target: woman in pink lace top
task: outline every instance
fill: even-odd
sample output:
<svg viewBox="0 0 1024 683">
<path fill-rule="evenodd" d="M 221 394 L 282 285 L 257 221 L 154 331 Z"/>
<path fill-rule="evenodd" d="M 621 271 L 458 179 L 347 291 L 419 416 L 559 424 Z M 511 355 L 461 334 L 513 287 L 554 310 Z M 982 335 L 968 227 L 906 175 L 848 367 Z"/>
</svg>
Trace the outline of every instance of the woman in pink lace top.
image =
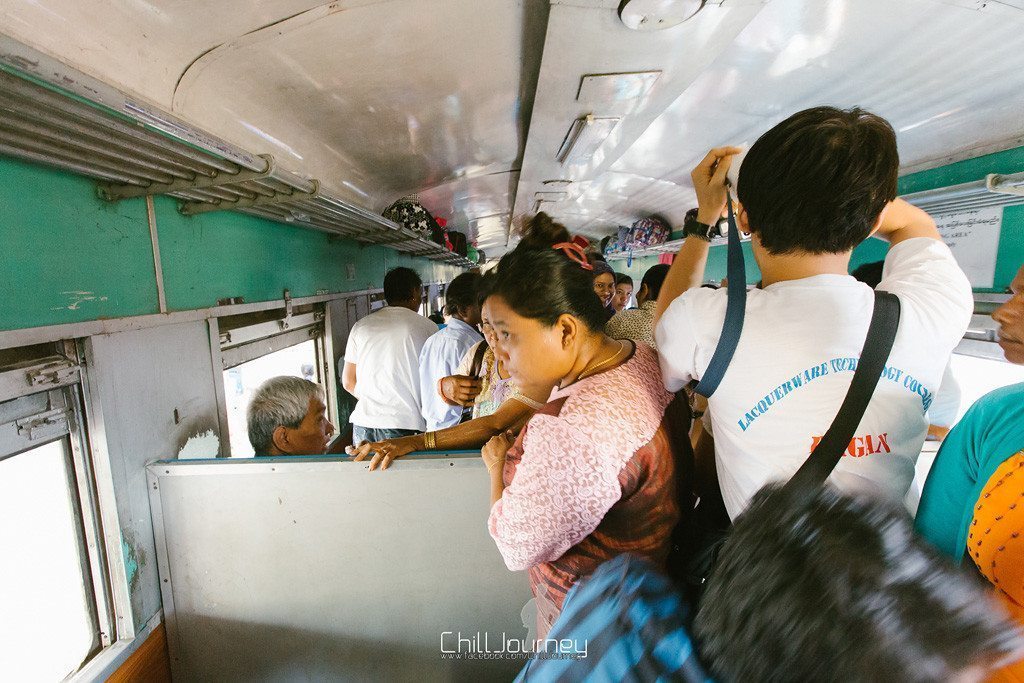
<svg viewBox="0 0 1024 683">
<path fill-rule="evenodd" d="M 512 444 L 509 434 L 493 438 L 482 451 L 490 473 L 493 505 L 488 520 L 490 533 L 510 570 L 527 570 L 538 605 L 538 636 L 542 638 L 554 621 L 571 586 L 605 560 L 628 551 L 662 564 L 668 554 L 670 534 L 680 514 L 676 496 L 676 465 L 670 438 L 672 415 L 665 415 L 672 396 L 664 390 L 656 354 L 646 345 L 609 339 L 603 332 L 605 310 L 591 287 L 591 275 L 581 249 L 569 242 L 567 230 L 541 213 L 531 222 L 520 245 L 499 263 L 485 307 L 497 338 L 495 351 L 516 383 L 555 385 L 548 403 L 536 413 Z M 611 409 L 628 398 L 629 411 Z"/>
</svg>

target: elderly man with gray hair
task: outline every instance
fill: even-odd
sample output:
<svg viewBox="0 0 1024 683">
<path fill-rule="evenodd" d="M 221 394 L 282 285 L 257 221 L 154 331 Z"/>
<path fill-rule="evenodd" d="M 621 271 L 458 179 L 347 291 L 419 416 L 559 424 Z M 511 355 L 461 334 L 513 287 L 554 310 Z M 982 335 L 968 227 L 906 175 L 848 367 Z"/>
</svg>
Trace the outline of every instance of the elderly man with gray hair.
<svg viewBox="0 0 1024 683">
<path fill-rule="evenodd" d="M 249 438 L 257 456 L 304 455 L 323 454 L 335 429 L 327 418 L 323 391 L 319 385 L 301 378 L 290 376 L 278 376 L 268 380 L 259 387 L 248 407 L 247 416 Z"/>
</svg>

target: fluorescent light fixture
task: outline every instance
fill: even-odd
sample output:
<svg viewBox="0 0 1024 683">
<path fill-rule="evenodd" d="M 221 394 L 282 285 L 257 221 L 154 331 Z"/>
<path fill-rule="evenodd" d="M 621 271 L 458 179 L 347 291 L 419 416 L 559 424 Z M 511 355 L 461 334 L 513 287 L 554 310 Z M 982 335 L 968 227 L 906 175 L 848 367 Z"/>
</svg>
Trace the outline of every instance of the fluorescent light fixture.
<svg viewBox="0 0 1024 683">
<path fill-rule="evenodd" d="M 539 191 L 535 193 L 535 199 L 538 200 L 557 202 L 563 201 L 568 198 L 568 192 L 562 191 Z"/>
<path fill-rule="evenodd" d="M 556 156 L 560 164 L 574 164 L 588 160 L 604 142 L 621 119 L 617 118 L 597 118 L 591 115 L 574 120 Z"/>
<path fill-rule="evenodd" d="M 533 213 L 535 214 L 543 211 L 551 214 L 554 211 L 553 206 L 558 202 L 542 199 L 537 199 L 534 204 Z"/>
<path fill-rule="evenodd" d="M 662 71 L 637 72 L 602 74 L 588 74 L 583 76 L 577 97 L 577 101 L 591 105 L 604 105 L 610 103 L 617 103 L 639 99 L 646 95 L 661 75 Z"/>
</svg>

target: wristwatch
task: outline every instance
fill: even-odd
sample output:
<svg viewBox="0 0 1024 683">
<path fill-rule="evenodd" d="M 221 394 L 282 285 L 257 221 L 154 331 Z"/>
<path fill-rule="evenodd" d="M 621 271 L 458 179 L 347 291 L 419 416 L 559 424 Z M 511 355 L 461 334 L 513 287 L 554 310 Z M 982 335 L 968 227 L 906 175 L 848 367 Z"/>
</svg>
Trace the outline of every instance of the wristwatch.
<svg viewBox="0 0 1024 683">
<path fill-rule="evenodd" d="M 683 232 L 686 237 L 692 236 L 710 242 L 714 236 L 718 236 L 718 224 L 712 225 L 700 222 L 694 217 L 687 217 L 684 223 Z"/>
</svg>

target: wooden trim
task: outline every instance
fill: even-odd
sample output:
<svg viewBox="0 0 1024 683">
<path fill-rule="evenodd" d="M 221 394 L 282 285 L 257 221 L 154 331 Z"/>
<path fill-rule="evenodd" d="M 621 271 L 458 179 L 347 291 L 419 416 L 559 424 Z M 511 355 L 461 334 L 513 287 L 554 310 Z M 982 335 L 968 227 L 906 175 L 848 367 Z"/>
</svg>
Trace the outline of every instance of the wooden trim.
<svg viewBox="0 0 1024 683">
<path fill-rule="evenodd" d="M 170 661 L 168 652 L 166 632 L 164 623 L 160 623 L 154 631 L 132 655 L 107 679 L 107 683 L 171 683 Z"/>
</svg>

